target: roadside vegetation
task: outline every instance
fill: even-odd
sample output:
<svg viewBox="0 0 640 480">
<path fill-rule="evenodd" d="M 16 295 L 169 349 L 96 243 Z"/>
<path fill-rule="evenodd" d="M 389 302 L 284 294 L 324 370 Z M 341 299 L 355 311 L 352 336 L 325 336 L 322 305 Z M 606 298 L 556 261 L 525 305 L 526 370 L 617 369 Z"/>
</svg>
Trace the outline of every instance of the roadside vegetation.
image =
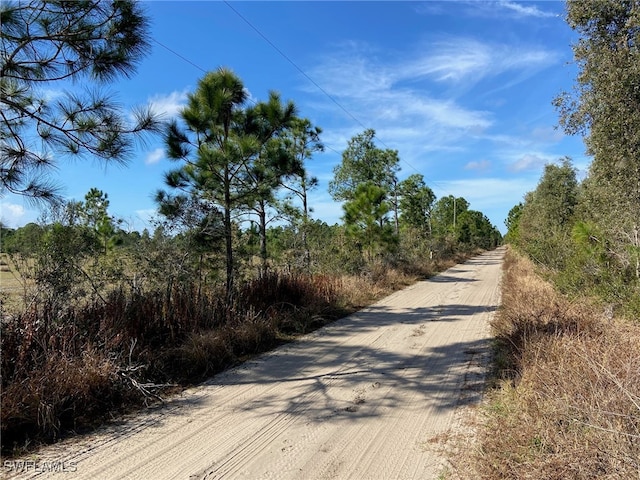
<svg viewBox="0 0 640 480">
<path fill-rule="evenodd" d="M 332 259 L 341 252 L 346 258 L 345 226 L 323 226 L 322 243 L 313 235 L 309 236 L 313 272 L 291 265 L 290 257 L 304 259 L 306 252 L 281 245 L 285 234 L 299 243 L 299 235 L 280 226 L 268 231 L 268 245 L 272 252 L 266 273 L 257 254 L 244 254 L 230 295 L 221 269 L 209 266 L 223 263 L 223 252 L 203 253 L 187 241 L 188 233 L 165 235 L 159 227 L 153 235 L 117 232 L 118 239 L 105 251 L 96 232 L 85 225 L 51 224 L 25 226 L 4 235 L 5 267 L 14 278 L 13 289 L 2 297 L 2 438 L 4 454 L 17 453 L 43 442 L 53 441 L 71 433 L 87 431 L 118 414 L 146 405 L 156 405 L 165 396 L 352 312 L 397 289 L 434 274 L 479 250 L 472 248 L 430 259 L 428 251 L 411 253 L 412 257 L 403 257 L 400 251 L 352 266 L 344 258 L 342 266 Z M 240 243 L 247 232 L 238 231 L 234 242 Z"/>
<path fill-rule="evenodd" d="M 575 91 L 561 95 L 556 101 L 565 131 L 582 134 L 593 159 L 585 179 L 579 180 L 569 158 L 546 166 L 537 188 L 509 212 L 507 240 L 511 245 L 504 267 L 502 306 L 491 324 L 496 338 L 494 383 L 490 389 L 483 422 L 480 427 L 471 478 L 498 479 L 545 478 L 551 479 L 640 478 L 640 157 L 640 97 L 637 90 L 640 77 L 640 7 L 636 1 L 567 1 L 567 21 L 581 35 L 573 50 L 580 70 Z"/>
<path fill-rule="evenodd" d="M 225 67 L 202 76 L 178 118 L 163 123 L 151 112 L 139 111 L 134 124 L 126 125 L 130 114 L 98 95 L 51 100 L 38 94 L 37 84 L 66 79 L 94 86 L 121 74 L 129 75 L 147 48 L 147 20 L 139 2 L 61 2 L 34 1 L 1 4 L 2 44 L 8 55 L 1 72 L 3 114 L 1 124 L 2 189 L 42 202 L 42 219 L 14 230 L 0 225 L 2 262 L 1 334 L 1 433 L 3 454 L 18 453 L 35 445 L 92 428 L 122 412 L 163 401 L 162 396 L 199 381 L 245 359 L 319 327 L 415 280 L 427 277 L 470 254 L 499 245 L 502 236 L 483 213 L 472 210 L 465 198 L 436 197 L 419 173 L 400 179 L 400 153 L 376 146 L 374 130 L 367 130 L 349 140 L 329 188 L 332 197 L 343 204 L 342 224 L 330 225 L 315 218 L 307 193 L 319 184 L 306 167 L 323 148 L 321 128 L 299 114 L 296 104 L 270 91 L 265 101 L 250 102 L 243 82 Z M 150 230 L 134 231 L 109 211 L 109 194 L 93 187 L 82 200 L 63 201 L 45 174 L 66 158 L 97 157 L 106 162 L 125 162 L 133 141 L 144 133 L 162 133 L 167 156 L 176 162 L 155 194 L 158 213 Z M 43 150 L 29 151 L 26 146 L 38 143 Z"/>
<path fill-rule="evenodd" d="M 612 318 L 605 314 L 600 306 L 585 300 L 572 300 L 558 292 L 549 282 L 542 279 L 533 262 L 510 250 L 506 258 L 503 282 L 502 306 L 492 323 L 495 338 L 496 372 L 483 412 L 474 459 L 475 464 L 472 478 L 500 479 L 542 478 L 554 479 L 638 478 L 640 469 L 640 325 L 631 319 Z"/>
</svg>

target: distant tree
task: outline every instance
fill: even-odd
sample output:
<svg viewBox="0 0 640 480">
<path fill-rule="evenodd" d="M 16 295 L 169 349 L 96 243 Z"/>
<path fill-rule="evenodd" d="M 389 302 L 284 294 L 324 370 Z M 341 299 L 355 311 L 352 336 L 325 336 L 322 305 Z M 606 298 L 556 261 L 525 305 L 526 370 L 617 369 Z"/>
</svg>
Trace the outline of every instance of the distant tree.
<svg viewBox="0 0 640 480">
<path fill-rule="evenodd" d="M 391 150 L 383 150 L 376 147 L 374 142 L 375 130 L 369 129 L 349 140 L 347 149 L 342 153 L 342 163 L 334 168 L 334 177 L 329 184 L 329 191 L 333 198 L 338 201 L 352 200 L 355 196 L 359 185 L 370 182 L 382 188 L 387 198 L 396 192 L 393 191 L 397 181 L 396 175 L 399 169 L 399 159 L 397 151 Z"/>
<path fill-rule="evenodd" d="M 520 217 L 522 213 L 524 206 L 522 202 L 511 208 L 505 221 L 505 225 L 508 229 L 507 233 L 504 240 L 510 243 L 517 244 L 519 239 L 519 227 Z"/>
<path fill-rule="evenodd" d="M 283 187 L 297 197 L 301 201 L 300 218 L 301 224 L 300 228 L 304 253 L 305 268 L 309 273 L 311 266 L 311 256 L 308 239 L 311 208 L 308 202 L 308 192 L 318 186 L 318 178 L 310 177 L 304 165 L 316 152 L 324 152 L 324 144 L 320 141 L 321 127 L 313 126 L 309 119 L 296 119 L 287 131 L 287 146 L 296 163 L 296 168 L 286 177 Z M 292 217 L 298 217 L 294 208 Z"/>
<path fill-rule="evenodd" d="M 434 233 L 439 236 L 443 237 L 449 234 L 455 234 L 459 216 L 468 209 L 469 203 L 466 199 L 450 195 L 441 198 L 437 201 L 432 211 L 432 218 Z"/>
<path fill-rule="evenodd" d="M 78 82 L 86 78 L 92 82 L 107 83 L 122 75 L 128 76 L 134 73 L 136 65 L 148 50 L 148 22 L 137 1 L 78 1 L 33 0 L 29 1 L 7 1 L 0 3 L 0 33 L 2 56 L 0 72 L 0 179 L 3 190 L 40 199 L 59 200 L 58 188 L 45 178 L 64 156 L 90 155 L 106 161 L 124 162 L 132 151 L 133 139 L 143 132 L 159 131 L 159 122 L 149 110 L 140 109 L 134 112 L 135 121 L 130 122 L 128 112 L 123 112 L 111 95 L 97 90 L 82 92 L 78 84 L 74 84 L 73 92 L 52 91 L 44 89 L 65 88 L 65 81 Z"/>
<path fill-rule="evenodd" d="M 453 253 L 458 250 L 459 245 L 460 219 L 461 215 L 469 209 L 469 203 L 466 199 L 450 195 L 438 199 L 433 208 L 431 213 L 432 233 L 432 245 L 434 250 L 440 255 L 448 255 Z"/>
<path fill-rule="evenodd" d="M 10 246 L 11 242 L 12 244 L 11 239 L 15 233 L 15 229 L 10 228 L 0 221 L 0 252 L 5 253 L 7 252 L 7 243 L 8 241 Z"/>
<path fill-rule="evenodd" d="M 425 184 L 424 177 L 420 174 L 412 174 L 406 179 L 399 183 L 398 189 L 400 197 L 400 224 L 414 228 L 420 231 L 425 235 L 431 235 L 431 214 L 436 197 L 432 190 Z"/>
<path fill-rule="evenodd" d="M 106 255 L 116 240 L 117 226 L 118 222 L 114 217 L 109 214 L 108 210 L 110 202 L 106 193 L 96 188 L 91 188 L 85 196 L 85 201 L 80 207 L 80 215 L 84 224 L 90 228 L 95 234 L 100 244 L 102 253 Z M 70 203 L 70 208 L 74 205 Z"/>
<path fill-rule="evenodd" d="M 195 192 L 188 195 L 164 196 L 164 193 L 159 193 L 159 213 L 164 219 L 156 219 L 157 224 L 162 226 L 163 235 L 157 240 L 146 245 L 152 245 L 166 251 L 173 249 L 176 255 L 182 258 L 180 262 L 172 261 L 177 270 L 172 278 L 180 279 L 190 273 L 189 281 L 198 285 L 199 291 L 205 282 L 207 275 L 219 270 L 220 257 L 217 253 L 224 250 L 224 225 L 222 212 Z M 193 265 L 193 270 L 189 269 L 189 265 Z"/>
<path fill-rule="evenodd" d="M 286 133 L 296 118 L 296 109 L 294 103 L 290 101 L 283 104 L 278 93 L 270 92 L 268 102 L 260 102 L 245 112 L 246 133 L 254 135 L 259 143 L 259 151 L 255 158 L 247 164 L 246 178 L 247 182 L 247 188 L 252 191 L 248 196 L 247 208 L 258 216 L 258 226 L 260 241 L 261 275 L 267 272 L 268 257 L 267 236 L 267 225 L 271 219 L 268 218 L 268 209 L 276 207 L 276 190 L 282 185 L 284 176 L 293 175 L 299 168 L 299 164 L 291 151 L 287 148 Z"/>
<path fill-rule="evenodd" d="M 557 269 L 563 268 L 570 254 L 571 230 L 575 219 L 574 214 L 578 196 L 578 185 L 576 177 L 576 172 L 569 159 L 565 157 L 560 165 L 550 164 L 546 165 L 544 172 L 536 189 L 525 196 L 525 202 L 518 223 L 518 228 L 520 244 L 525 251 L 536 260 L 550 267 Z"/>
<path fill-rule="evenodd" d="M 24 226 L 17 228 L 12 235 L 3 238 L 3 252 L 16 253 L 18 252 L 27 255 L 34 254 L 40 248 L 45 229 L 36 223 L 29 223 Z"/>
<path fill-rule="evenodd" d="M 498 246 L 502 237 L 499 231 L 493 226 L 488 218 L 481 212 L 473 210 L 466 210 L 460 214 L 456 229 L 458 242 L 467 250 L 471 250 L 479 248 L 489 250 Z"/>
<path fill-rule="evenodd" d="M 395 242 L 394 232 L 386 217 L 390 210 L 390 205 L 385 199 L 385 192 L 383 188 L 370 182 L 366 182 L 357 187 L 353 197 L 343 205 L 344 215 L 343 217 L 347 233 L 352 237 L 365 255 L 367 261 L 371 262 L 377 254 L 386 252 Z"/>
</svg>

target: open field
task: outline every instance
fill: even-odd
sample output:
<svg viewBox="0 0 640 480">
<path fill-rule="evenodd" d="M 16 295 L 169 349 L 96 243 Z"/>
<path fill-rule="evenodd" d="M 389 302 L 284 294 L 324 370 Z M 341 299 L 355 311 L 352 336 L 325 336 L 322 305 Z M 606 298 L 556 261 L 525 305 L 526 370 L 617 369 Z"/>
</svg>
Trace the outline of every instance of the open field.
<svg viewBox="0 0 640 480">
<path fill-rule="evenodd" d="M 15 267 L 12 263 L 10 258 L 5 254 L 0 254 L 0 298 L 2 301 L 5 308 L 10 311 L 20 305 L 22 305 L 24 293 L 24 285 L 23 280 Z"/>
</svg>

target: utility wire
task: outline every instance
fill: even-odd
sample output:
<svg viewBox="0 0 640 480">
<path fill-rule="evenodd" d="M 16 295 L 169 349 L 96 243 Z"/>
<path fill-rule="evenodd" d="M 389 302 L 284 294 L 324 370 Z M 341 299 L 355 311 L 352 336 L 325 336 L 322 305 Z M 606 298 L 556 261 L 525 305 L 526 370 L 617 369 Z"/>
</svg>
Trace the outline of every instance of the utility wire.
<svg viewBox="0 0 640 480">
<path fill-rule="evenodd" d="M 152 41 L 153 41 L 171 53 L 175 55 L 181 59 L 186 62 L 205 73 L 207 73 L 207 70 L 206 70 L 190 60 L 167 46 L 156 39 L 152 37 Z"/>
<path fill-rule="evenodd" d="M 360 126 L 366 130 L 367 128 L 362 122 L 331 95 L 290 58 L 254 25 L 227 1 L 225 0 L 224 3 L 253 30 L 268 44 L 286 60 L 320 91 Z M 207 74 L 207 70 L 156 39 L 152 38 L 154 42 L 174 55 L 201 71 Z M 400 160 L 417 173 L 423 175 L 418 169 L 404 159 L 400 158 Z M 438 185 L 439 182 L 432 181 L 430 182 L 446 193 L 450 193 L 446 189 Z M 385 147 L 390 150 L 392 149 L 379 137 L 374 137 Z M 330 146 L 325 144 L 325 147 L 337 154 L 342 154 Z M 254 103 L 257 103 L 252 99 L 248 99 Z"/>
<path fill-rule="evenodd" d="M 197 64 L 187 58 L 156 39 L 152 38 L 151 40 L 174 55 L 203 72 L 207 74 L 207 70 L 206 70 Z M 341 152 L 339 152 L 330 146 L 325 144 L 324 146 L 335 153 L 341 156 Z M 258 103 L 254 100 L 250 98 L 248 99 L 256 105 Z"/>
<path fill-rule="evenodd" d="M 274 49 L 297 70 L 343 111 L 351 118 L 363 128 L 367 128 L 364 124 L 341 104 L 315 81 L 268 38 L 256 27 L 227 1 L 225 0 L 224 3 L 234 12 L 267 43 Z"/>
<path fill-rule="evenodd" d="M 352 119 L 359 125 L 366 130 L 368 128 L 353 114 L 323 88 L 276 45 L 252 23 L 236 9 L 231 5 L 229 1 L 224 0 L 223 2 L 268 44 L 317 88 Z M 400 158 L 400 160 L 417 173 L 423 175 L 418 169 L 404 159 Z M 390 150 L 392 150 L 383 140 L 378 137 L 374 137 L 385 147 Z M 335 150 L 330 147 L 329 148 L 338 154 Z M 446 189 L 440 188 L 447 193 Z"/>
</svg>

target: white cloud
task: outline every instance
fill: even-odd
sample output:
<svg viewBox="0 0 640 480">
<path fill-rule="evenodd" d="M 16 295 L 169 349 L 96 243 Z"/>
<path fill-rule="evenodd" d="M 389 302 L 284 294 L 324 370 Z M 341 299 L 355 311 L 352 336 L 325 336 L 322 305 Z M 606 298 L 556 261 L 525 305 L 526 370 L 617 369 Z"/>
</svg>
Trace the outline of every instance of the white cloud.
<svg viewBox="0 0 640 480">
<path fill-rule="evenodd" d="M 541 154 L 525 154 L 520 157 L 516 162 L 512 163 L 508 167 L 510 171 L 514 172 L 518 172 L 538 169 L 549 163 L 552 163 L 557 157 L 551 157 L 547 155 Z"/>
<path fill-rule="evenodd" d="M 429 77 L 439 82 L 459 83 L 463 82 L 468 86 L 475 84 L 487 77 L 495 77 L 508 71 L 519 70 L 532 73 L 538 70 L 549 66 L 557 62 L 559 57 L 557 53 L 539 48 L 502 44 L 489 44 L 470 38 L 454 37 L 438 41 L 426 47 L 426 52 L 413 61 L 399 67 L 401 76 L 408 77 Z"/>
<path fill-rule="evenodd" d="M 558 15 L 554 13 L 541 10 L 534 5 L 525 5 L 515 2 L 507 0 L 504 0 L 497 3 L 501 7 L 511 11 L 522 17 L 531 17 L 544 18 L 557 17 Z"/>
<path fill-rule="evenodd" d="M 564 137 L 564 133 L 560 129 L 552 127 L 535 127 L 532 132 L 531 135 L 534 140 L 538 142 L 549 143 L 557 143 Z"/>
<path fill-rule="evenodd" d="M 422 55 L 414 61 L 404 65 L 401 74 L 405 77 L 431 77 L 438 81 L 459 81 L 479 73 L 486 74 L 491 63 L 491 53 L 489 47 L 475 40 L 463 39 L 453 39 L 446 41 L 442 41 L 428 46 L 428 52 Z"/>
<path fill-rule="evenodd" d="M 373 50 L 370 46 L 354 42 L 341 45 L 328 57 L 310 69 L 310 77 L 337 102 L 315 102 L 312 108 L 343 117 L 353 130 L 353 118 L 357 119 L 358 131 L 364 130 L 363 123 L 377 131 L 379 137 L 404 153 L 410 150 L 433 151 L 448 145 L 458 145 L 463 138 L 479 138 L 495 125 L 494 115 L 490 111 L 464 106 L 452 92 L 434 93 L 441 91 L 440 83 L 450 83 L 460 91 L 468 90 L 483 79 L 510 72 L 509 85 L 519 83 L 540 70 L 557 62 L 558 54 L 540 48 L 502 44 L 497 45 L 462 37 L 449 38 L 430 44 L 423 50 L 416 49 L 403 59 L 398 55 L 385 62 L 386 52 Z M 320 95 L 316 87 L 306 84 L 303 88 Z M 333 136 L 351 138 L 352 132 L 341 132 Z M 390 130 L 389 125 L 393 125 L 394 135 L 381 134 Z M 497 85 L 498 90 L 506 85 Z M 433 86 L 426 82 L 436 82 Z"/>
<path fill-rule="evenodd" d="M 475 161 L 471 161 L 467 163 L 464 167 L 465 170 L 471 170 L 484 171 L 488 170 L 491 166 L 491 162 L 489 160 L 483 159 L 484 160 Z"/>
<path fill-rule="evenodd" d="M 41 92 L 43 97 L 46 102 L 51 102 L 60 98 L 64 96 L 65 94 L 66 93 L 62 90 L 58 89 L 53 89 L 45 88 L 41 90 Z"/>
<path fill-rule="evenodd" d="M 142 229 L 146 228 L 150 229 L 152 226 L 152 221 L 157 217 L 158 213 L 156 209 L 140 209 L 135 211 L 136 217 L 134 220 L 135 225 L 135 229 L 142 231 Z"/>
<path fill-rule="evenodd" d="M 23 224 L 23 220 L 27 212 L 23 206 L 17 204 L 5 203 L 3 202 L 0 206 L 0 218 L 3 223 L 10 227 L 14 228 L 18 226 Z"/>
<path fill-rule="evenodd" d="M 477 16 L 494 18 L 507 17 L 526 20 L 533 18 L 541 19 L 548 18 L 560 17 L 561 15 L 557 13 L 541 9 L 529 2 L 517 2 L 510 0 L 483 1 L 477 0 L 463 0 L 459 3 L 463 3 L 467 8 L 463 10 L 466 15 L 473 16 Z"/>
<path fill-rule="evenodd" d="M 519 128 L 519 133 L 513 133 L 512 125 L 502 126 L 499 117 L 487 108 L 487 102 L 470 101 L 469 91 L 484 79 L 488 88 L 504 89 L 509 81 L 513 85 L 558 62 L 559 54 L 531 45 L 495 44 L 465 37 L 458 38 L 448 37 L 419 49 L 389 56 L 389 52 L 374 51 L 366 45 L 352 43 L 333 51 L 330 56 L 309 69 L 310 77 L 340 105 L 327 101 L 323 93 L 310 85 L 302 87 L 318 96 L 313 102 L 313 110 L 343 120 L 336 127 L 325 130 L 323 137 L 328 145 L 339 153 L 346 147 L 347 140 L 369 127 L 375 129 L 379 147 L 397 149 L 400 153 L 402 173 L 431 172 L 431 177 L 451 175 L 453 171 L 473 171 L 475 179 L 452 182 L 427 180 L 443 195 L 454 193 L 470 200 L 473 209 L 483 211 L 500 228 L 510 208 L 521 201 L 525 192 L 535 188 L 539 167 L 557 158 L 538 152 L 540 143 L 553 143 L 555 136 L 545 128 Z M 309 165 L 312 174 L 321 177 L 323 185 L 332 178 L 331 167 L 340 161 L 339 155 L 330 154 Z M 342 214 L 340 207 L 326 199 L 318 199 L 316 212 L 320 218 L 339 219 Z M 506 180 L 480 178 L 493 168 L 495 162 L 501 163 L 507 171 L 520 173 Z M 476 149 L 492 145 L 491 161 Z M 477 88 L 480 96 L 487 96 L 487 88 Z"/>
<path fill-rule="evenodd" d="M 447 12 L 446 6 L 441 3 L 429 2 L 416 2 L 416 6 L 414 8 L 415 12 L 420 15 L 439 15 L 446 14 Z"/>
<path fill-rule="evenodd" d="M 148 165 L 156 164 L 157 163 L 164 158 L 165 154 L 165 152 L 163 148 L 157 148 L 147 154 L 145 158 L 145 164 Z"/>
<path fill-rule="evenodd" d="M 167 95 L 156 95 L 150 98 L 148 103 L 152 111 L 157 114 L 161 115 L 165 118 L 172 118 L 178 116 L 179 114 L 186 104 L 187 96 L 187 89 L 182 91 L 174 91 Z"/>
<path fill-rule="evenodd" d="M 417 143 L 425 150 L 431 150 L 430 146 L 449 144 L 461 135 L 482 132 L 494 124 L 490 112 L 466 108 L 452 98 L 436 98 L 427 90 L 421 90 L 407 86 L 420 75 L 415 70 L 397 62 L 386 65 L 376 61 L 377 55 L 369 56 L 370 48 L 350 44 L 347 51 L 341 51 L 317 65 L 311 70 L 311 76 L 339 105 L 332 102 L 314 105 L 314 109 L 321 109 L 335 115 L 336 111 L 354 128 L 348 117 L 353 117 L 361 124 L 355 128 L 359 133 L 364 129 L 362 122 L 376 129 L 379 138 L 394 144 L 387 147 L 404 150 L 414 148 Z M 393 125 L 394 132 L 400 136 L 383 135 L 381 131 L 389 129 L 388 125 Z M 333 137 L 351 138 L 354 132 L 334 133 Z M 318 93 L 317 89 L 307 86 L 311 91 Z"/>
</svg>

